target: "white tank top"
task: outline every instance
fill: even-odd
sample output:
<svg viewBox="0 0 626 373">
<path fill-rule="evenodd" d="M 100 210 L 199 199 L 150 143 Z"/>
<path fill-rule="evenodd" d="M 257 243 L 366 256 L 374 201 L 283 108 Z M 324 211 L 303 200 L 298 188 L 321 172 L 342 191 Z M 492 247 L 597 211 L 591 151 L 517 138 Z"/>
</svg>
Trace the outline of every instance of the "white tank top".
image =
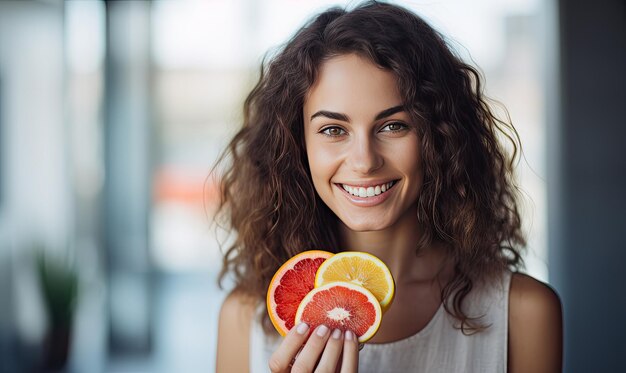
<svg viewBox="0 0 626 373">
<path fill-rule="evenodd" d="M 506 372 L 507 368 L 508 301 L 511 273 L 506 271 L 500 281 L 488 287 L 474 290 L 467 297 L 466 314 L 471 317 L 480 317 L 479 323 L 490 326 L 483 331 L 470 335 L 465 335 L 457 328 L 459 322 L 448 314 L 441 305 L 433 317 L 425 327 L 417 333 L 407 338 L 395 342 L 376 344 L 366 343 L 359 355 L 359 373 L 429 372 L 473 372 L 477 373 Z M 250 349 L 250 373 L 269 372 L 268 360 L 280 341 L 278 338 L 266 337 L 258 321 L 254 321 L 251 328 Z"/>
</svg>

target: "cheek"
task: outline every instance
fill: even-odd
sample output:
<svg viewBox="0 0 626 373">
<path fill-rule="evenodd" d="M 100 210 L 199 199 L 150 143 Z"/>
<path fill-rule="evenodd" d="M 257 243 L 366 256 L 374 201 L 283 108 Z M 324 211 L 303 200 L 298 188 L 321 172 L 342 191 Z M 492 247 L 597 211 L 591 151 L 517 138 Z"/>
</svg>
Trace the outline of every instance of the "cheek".
<svg viewBox="0 0 626 373">
<path fill-rule="evenodd" d="M 422 175 L 422 168 L 421 145 L 418 136 L 414 134 L 400 141 L 386 146 L 385 151 L 385 157 L 393 166 L 408 176 Z"/>
<path fill-rule="evenodd" d="M 402 157 L 398 167 L 400 167 L 407 172 L 408 175 L 411 179 L 413 184 L 416 184 L 417 189 L 421 189 L 421 185 L 423 182 L 423 166 L 421 154 L 421 149 L 419 141 L 414 141 L 416 142 L 407 145 L 406 150 L 406 154 L 411 154 L 415 156 L 411 157 Z"/>
<path fill-rule="evenodd" d="M 422 171 L 422 165 L 421 158 L 418 156 L 413 159 L 406 162 L 405 169 L 409 170 L 412 176 L 419 177 L 420 181 L 423 172 Z M 414 154 L 416 153 L 411 153 Z"/>
<path fill-rule="evenodd" d="M 341 163 L 340 155 L 328 147 L 313 143 L 307 143 L 307 155 L 312 182 L 318 194 L 322 198 L 331 192 L 332 188 L 331 183 Z"/>
<path fill-rule="evenodd" d="M 319 145 L 314 142 L 309 142 L 311 143 L 307 143 L 307 155 L 310 169 L 312 174 L 317 175 L 321 175 L 328 172 L 332 166 L 333 159 L 337 158 L 324 147 Z"/>
<path fill-rule="evenodd" d="M 307 141 L 306 145 L 307 149 L 307 158 L 312 180 L 315 187 L 319 194 L 319 187 L 323 181 L 324 175 L 324 158 L 321 153 L 319 147 Z"/>
</svg>

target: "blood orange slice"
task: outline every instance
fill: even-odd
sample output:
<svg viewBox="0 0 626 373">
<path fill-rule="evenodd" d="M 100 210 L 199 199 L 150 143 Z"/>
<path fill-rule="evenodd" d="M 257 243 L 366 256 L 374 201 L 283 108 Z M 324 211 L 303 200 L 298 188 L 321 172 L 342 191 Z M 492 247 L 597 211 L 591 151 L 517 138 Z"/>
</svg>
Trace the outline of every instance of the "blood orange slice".
<svg viewBox="0 0 626 373">
<path fill-rule="evenodd" d="M 267 294 L 266 302 L 269 315 L 272 322 L 277 331 L 284 337 L 294 325 L 295 316 L 299 305 L 302 300 L 314 287 L 314 283 L 316 272 L 319 267 L 325 260 L 333 255 L 332 253 L 319 250 L 310 250 L 296 255 L 283 264 L 274 275 L 270 283 Z"/>
<path fill-rule="evenodd" d="M 319 325 L 324 324 L 332 330 L 339 329 L 344 331 L 350 330 L 357 335 L 358 341 L 362 343 L 372 338 L 379 328 L 382 318 L 382 310 L 379 302 L 371 292 L 361 286 L 346 282 L 333 282 L 314 289 L 305 296 L 298 307 L 295 318 L 295 323 L 306 322 L 312 330 Z"/>
</svg>

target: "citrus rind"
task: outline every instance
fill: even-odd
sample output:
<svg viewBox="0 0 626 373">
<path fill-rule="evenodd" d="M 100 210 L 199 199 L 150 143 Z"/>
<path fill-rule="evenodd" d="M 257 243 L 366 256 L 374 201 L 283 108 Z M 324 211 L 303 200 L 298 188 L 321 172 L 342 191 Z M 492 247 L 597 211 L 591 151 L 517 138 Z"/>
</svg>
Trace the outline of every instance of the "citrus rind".
<svg viewBox="0 0 626 373">
<path fill-rule="evenodd" d="M 295 326 L 302 322 L 306 322 L 313 331 L 320 323 L 316 323 L 309 320 L 303 320 L 303 314 L 318 293 L 327 292 L 334 288 L 346 288 L 350 291 L 357 292 L 350 294 L 355 295 L 361 294 L 365 296 L 368 301 L 364 304 L 363 302 L 355 308 L 361 309 L 366 304 L 370 304 L 373 309 L 374 314 L 374 318 L 371 324 L 363 333 L 357 334 L 358 342 L 363 343 L 367 341 L 373 337 L 379 329 L 382 319 L 382 309 L 376 297 L 368 290 L 364 287 L 347 282 L 333 282 L 318 287 L 309 292 L 301 301 L 296 313 L 295 322 Z M 329 327 L 342 329 L 344 332 L 349 329 L 342 327 L 343 322 L 333 326 L 331 321 L 330 323 L 323 323 Z M 341 305 L 346 299 L 342 298 L 340 299 L 333 299 L 333 304 Z M 322 308 L 313 304 L 311 307 L 315 307 L 316 310 L 321 310 Z M 333 310 L 326 310 L 327 316 Z M 357 329 L 351 332 L 358 333 Z"/>
<path fill-rule="evenodd" d="M 384 313 L 389 308 L 395 296 L 395 283 L 390 271 L 383 261 L 370 253 L 353 251 L 346 251 L 334 255 L 323 262 L 318 269 L 315 278 L 315 289 L 325 284 L 337 281 L 343 281 L 349 283 L 354 283 L 362 286 L 376 294 L 377 292 L 373 290 L 374 284 L 361 283 L 345 271 L 345 278 L 334 277 L 329 279 L 324 277 L 327 270 L 337 263 L 346 259 L 359 261 L 363 264 L 372 265 L 380 270 L 383 276 L 385 285 L 387 289 L 383 296 L 376 296 Z M 367 276 L 367 272 L 361 274 Z"/>
<path fill-rule="evenodd" d="M 280 281 L 287 271 L 293 270 L 297 263 L 305 259 L 311 259 L 322 258 L 327 259 L 333 256 L 333 253 L 321 250 L 309 250 L 298 254 L 286 261 L 275 273 L 269 285 L 266 297 L 266 304 L 270 320 L 280 335 L 285 336 L 289 330 L 286 325 L 286 322 L 276 313 L 277 305 L 275 301 L 275 292 L 280 284 Z"/>
</svg>

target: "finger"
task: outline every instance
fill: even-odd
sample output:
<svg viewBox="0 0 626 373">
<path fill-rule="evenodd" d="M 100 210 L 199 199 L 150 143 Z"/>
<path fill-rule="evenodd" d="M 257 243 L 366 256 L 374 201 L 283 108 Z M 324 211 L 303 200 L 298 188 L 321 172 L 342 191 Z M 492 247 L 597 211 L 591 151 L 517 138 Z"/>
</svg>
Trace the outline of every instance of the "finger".
<svg viewBox="0 0 626 373">
<path fill-rule="evenodd" d="M 334 372 L 336 371 L 343 346 L 343 334 L 341 330 L 335 329 L 328 340 L 325 347 L 320 360 L 315 371 L 317 373 Z"/>
<path fill-rule="evenodd" d="M 293 364 L 292 371 L 301 372 L 312 372 L 325 346 L 330 334 L 328 328 L 324 325 L 319 325 L 311 335 L 302 350 Z"/>
<path fill-rule="evenodd" d="M 270 356 L 269 365 L 270 371 L 276 373 L 289 371 L 291 363 L 295 358 L 302 345 L 305 341 L 308 335 L 309 327 L 306 323 L 301 323 L 296 327 L 292 328 L 281 343 L 276 351 Z"/>
<path fill-rule="evenodd" d="M 345 334 L 343 346 L 341 373 L 353 373 L 357 372 L 358 368 L 358 360 L 359 346 L 356 335 L 351 331 L 347 330 Z"/>
</svg>

